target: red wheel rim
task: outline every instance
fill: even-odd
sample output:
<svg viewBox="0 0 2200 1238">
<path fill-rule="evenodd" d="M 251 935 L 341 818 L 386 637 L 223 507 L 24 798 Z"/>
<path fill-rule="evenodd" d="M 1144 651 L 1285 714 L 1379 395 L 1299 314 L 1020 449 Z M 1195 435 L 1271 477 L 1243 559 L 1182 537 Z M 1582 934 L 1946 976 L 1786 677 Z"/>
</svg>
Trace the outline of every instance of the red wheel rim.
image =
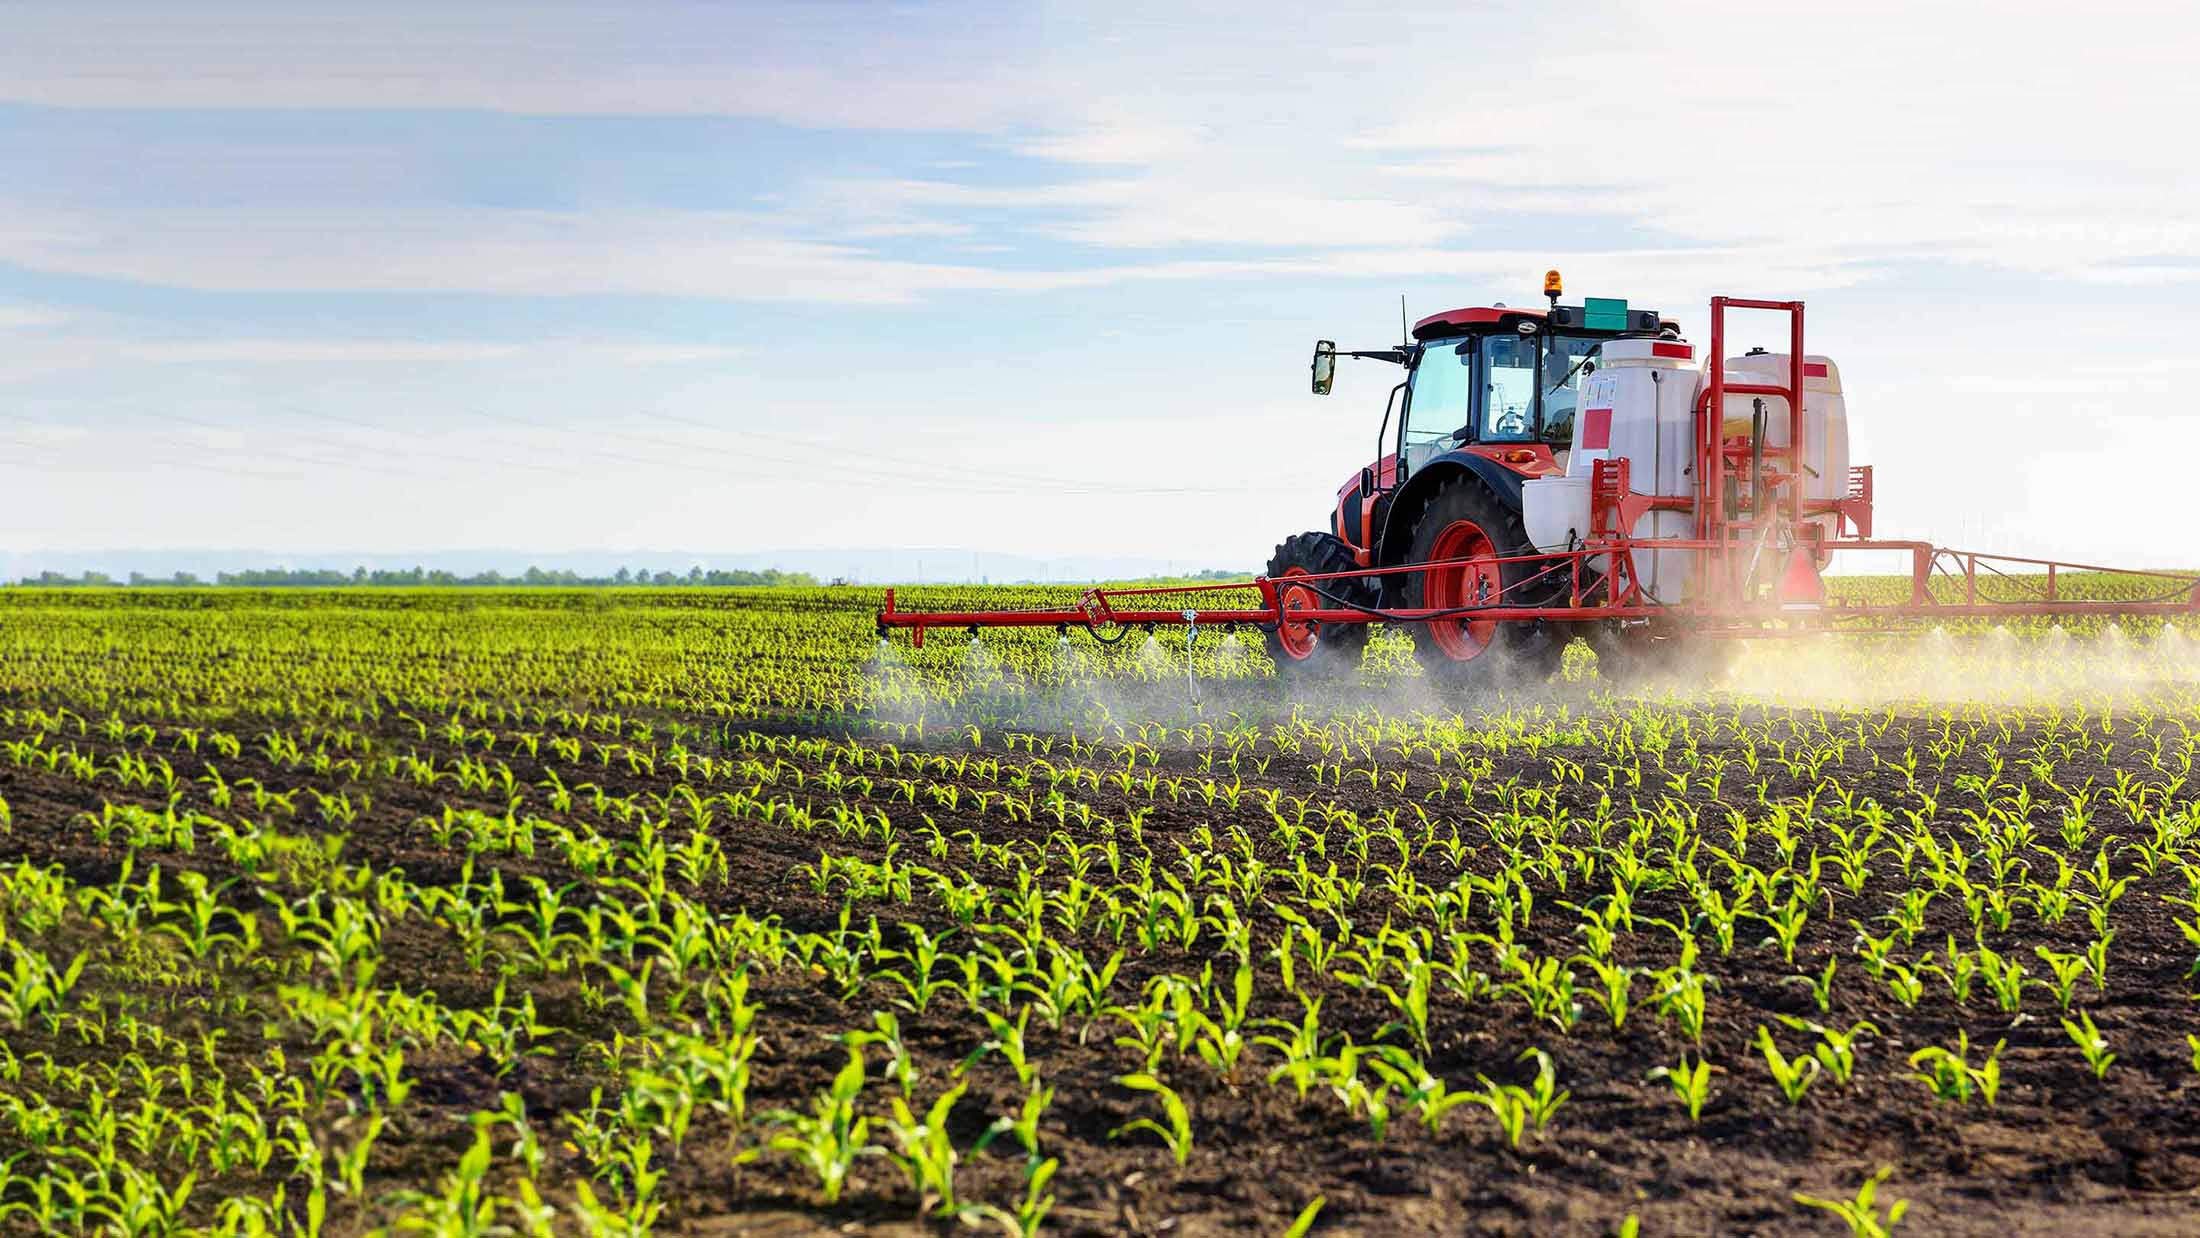
<svg viewBox="0 0 2200 1238">
<path fill-rule="evenodd" d="M 1279 585 L 1278 592 L 1279 621 L 1276 634 L 1281 650 L 1292 660 L 1304 660 L 1312 656 L 1319 644 L 1319 622 L 1293 618 L 1296 613 L 1321 609 L 1321 600 L 1311 586 L 1303 585 Z M 1310 574 L 1302 568 L 1294 567 L 1286 570 L 1284 577 L 1302 577 Z"/>
<path fill-rule="evenodd" d="M 1461 519 L 1445 527 L 1436 538 L 1430 553 L 1430 561 L 1467 560 L 1450 566 L 1431 569 L 1424 574 L 1423 596 L 1426 607 L 1440 610 L 1493 603 L 1503 590 L 1500 567 L 1493 542 L 1476 522 Z M 1487 651 L 1496 630 L 1495 620 L 1433 620 L 1425 626 L 1436 647 L 1453 660 L 1470 660 Z"/>
</svg>

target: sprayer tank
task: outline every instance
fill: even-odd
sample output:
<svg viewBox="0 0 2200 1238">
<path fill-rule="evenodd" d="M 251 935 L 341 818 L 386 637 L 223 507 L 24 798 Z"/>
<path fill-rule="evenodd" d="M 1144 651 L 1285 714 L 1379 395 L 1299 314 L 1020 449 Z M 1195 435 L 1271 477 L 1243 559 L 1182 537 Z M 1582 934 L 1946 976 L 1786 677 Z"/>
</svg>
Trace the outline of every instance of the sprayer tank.
<svg viewBox="0 0 2200 1238">
<path fill-rule="evenodd" d="M 1848 420 L 1837 366 L 1826 356 L 1804 355 L 1804 496 L 1814 502 L 1845 499 L 1849 484 Z M 1755 353 L 1726 360 L 1726 380 L 1731 383 L 1785 385 L 1792 375 L 1787 353 Z M 1756 396 L 1726 396 L 1721 429 L 1722 437 L 1745 438 L 1752 434 Z M 1788 402 L 1783 396 L 1764 397 L 1767 449 L 1784 449 L 1789 445 L 1791 428 Z M 1830 514 L 1806 518 L 1808 522 L 1822 525 L 1829 540 L 1837 533 L 1837 518 Z"/>
<path fill-rule="evenodd" d="M 1523 486 L 1523 518 L 1529 538 L 1539 550 L 1557 552 L 1579 543 L 1589 532 L 1591 475 L 1596 460 L 1625 458 L 1630 462 L 1630 487 L 1637 494 L 1682 498 L 1693 493 L 1694 408 L 1700 375 L 1689 365 L 1694 350 L 1682 341 L 1633 339 L 1609 341 L 1600 351 L 1600 367 L 1583 381 L 1566 475 L 1530 481 Z M 1640 581 L 1662 603 L 1682 601 L 1692 563 L 1692 551 L 1638 552 L 1634 561 Z M 1659 511 L 1645 514 L 1631 532 L 1635 538 L 1686 538 L 1693 534 L 1692 520 L 1687 512 Z"/>
</svg>

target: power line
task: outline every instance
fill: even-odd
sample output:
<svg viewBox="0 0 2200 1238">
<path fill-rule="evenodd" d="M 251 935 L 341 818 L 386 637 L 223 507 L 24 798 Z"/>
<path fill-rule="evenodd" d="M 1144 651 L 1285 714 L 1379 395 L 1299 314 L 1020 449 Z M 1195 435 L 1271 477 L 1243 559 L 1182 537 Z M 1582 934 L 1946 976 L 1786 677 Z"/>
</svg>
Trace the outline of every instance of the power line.
<svg viewBox="0 0 2200 1238">
<path fill-rule="evenodd" d="M 757 438 L 842 455 L 852 455 L 887 460 L 952 476 L 958 473 L 972 474 L 998 480 L 998 474 L 967 467 L 908 460 L 902 457 L 786 435 L 715 424 L 693 418 L 660 412 L 644 412 L 642 416 L 701 428 L 715 432 Z M 1090 478 L 1065 478 L 1018 470 L 1016 478 L 1043 483 L 1059 492 L 1131 495 L 1205 495 L 1259 493 L 1298 493 L 1303 487 L 1297 485 L 1216 487 L 1095 486 Z"/>
<path fill-rule="evenodd" d="M 668 444 L 684 451 L 733 456 L 739 464 L 733 469 L 633 455 L 602 448 L 601 441 L 614 437 L 602 431 L 577 430 L 481 409 L 467 409 L 471 414 L 541 432 L 591 439 L 590 453 L 596 457 L 622 460 L 658 467 L 678 468 L 724 478 L 744 464 L 777 463 L 808 469 L 820 468 L 819 460 L 769 455 L 644 436 L 625 435 L 620 437 Z M 834 475 L 852 475 L 880 479 L 935 492 L 1011 496 L 1034 492 L 988 484 L 971 484 L 895 474 L 827 461 Z M 817 477 L 767 478 L 813 485 L 824 479 Z"/>
<path fill-rule="evenodd" d="M 203 472 L 212 472 L 256 480 L 289 480 L 289 475 L 234 468 L 203 461 L 188 461 L 167 460 L 159 462 L 159 468 Z M 74 459 L 84 454 L 65 447 L 7 436 L 0 437 L 0 441 L 21 449 Z"/>
<path fill-rule="evenodd" d="M 811 486 L 836 478 L 875 481 L 931 493 L 996 496 L 1075 495 L 1122 497 L 1302 493 L 1304 483 L 1269 486 L 1121 486 L 1020 471 L 1009 475 L 974 467 L 905 460 L 897 456 L 788 435 L 723 426 L 676 414 L 641 412 L 637 416 L 791 446 L 820 454 L 796 455 L 621 430 L 579 429 L 481 408 L 463 408 L 466 415 L 531 431 L 588 440 L 585 460 L 614 460 L 656 469 L 673 469 L 758 483 Z M 280 404 L 276 409 L 288 415 L 345 426 L 398 442 L 368 460 L 347 453 L 348 444 L 319 435 L 319 448 L 336 454 L 310 454 L 317 446 L 303 443 L 304 451 L 252 444 L 249 459 L 283 461 L 331 470 L 354 469 L 393 477 L 436 482 L 459 480 L 468 468 L 513 468 L 585 480 L 602 480 L 602 473 L 513 457 L 512 451 L 559 451 L 506 438 L 493 440 L 494 452 L 457 461 L 423 456 L 412 439 L 387 427 L 325 411 Z M 220 433 L 262 434 L 250 425 L 197 418 L 164 410 L 158 413 L 118 410 L 128 415 Z M 167 466 L 195 468 L 260 480 L 300 480 L 291 474 L 196 461 L 188 465 L 170 461 Z M 197 454 L 215 449 L 203 442 L 135 434 L 130 441 L 158 443 Z M 686 458 L 667 458 L 617 449 L 628 442 L 667 448 Z M 70 449 L 18 441 L 42 451 L 67 453 Z M 891 462 L 894 467 L 849 461 L 848 456 Z M 698 454 L 727 461 L 726 465 L 697 462 Z M 796 472 L 781 473 L 758 465 L 784 465 Z"/>
<path fill-rule="evenodd" d="M 443 481 L 453 480 L 451 474 L 422 473 L 417 468 L 393 467 L 380 461 L 366 461 L 353 458 L 334 460 L 282 451 L 254 444 L 250 451 L 255 458 L 275 458 L 327 468 L 361 469 L 390 476 Z M 254 433 L 247 427 L 199 420 L 175 414 L 167 414 L 167 421 L 222 433 Z"/>
<path fill-rule="evenodd" d="M 468 463 L 479 463 L 494 467 L 508 467 L 588 480 L 593 476 L 585 471 L 502 457 L 491 457 L 484 461 L 469 460 Z M 409 442 L 388 428 L 322 411 L 309 410 L 290 406 L 281 406 L 283 411 L 300 416 L 335 422 L 379 435 L 399 438 L 401 442 Z"/>
<path fill-rule="evenodd" d="M 721 426 L 699 419 L 658 412 L 646 412 L 639 415 L 669 422 L 692 426 L 714 432 L 761 439 L 798 447 L 832 453 L 837 456 L 855 456 L 882 460 L 946 475 L 951 478 L 956 475 L 998 476 L 977 468 L 913 460 L 889 453 L 869 451 L 821 441 L 730 426 Z M 1018 478 L 1060 486 L 1090 485 L 1089 479 L 1070 479 L 1019 471 Z"/>
<path fill-rule="evenodd" d="M 750 451 L 622 431 L 616 431 L 616 438 L 659 444 L 683 451 L 703 451 L 733 457 L 740 462 L 769 462 L 809 468 L 828 466 L 836 473 L 851 473 L 918 484 L 922 487 L 957 493 L 992 495 L 1249 495 L 1253 493 L 1298 493 L 1300 486 L 1267 490 L 1253 486 L 1097 486 L 1089 479 L 1068 479 L 1064 477 L 1035 477 L 1029 473 L 1016 473 L 1016 478 L 1033 477 L 1046 486 L 1016 486 L 1004 483 L 1000 476 L 971 468 L 978 482 L 967 482 L 939 467 L 931 477 L 894 468 L 879 468 L 835 460 L 837 455 L 874 455 L 819 442 L 755 431 L 741 431 L 727 427 L 721 431 L 802 444 L 835 456 L 833 461 L 786 455 L 763 455 Z M 530 429 L 594 438 L 613 431 L 582 431 L 475 408 L 475 413 Z M 688 418 L 676 418 L 669 413 L 639 413 L 645 416 L 689 424 L 707 424 Z"/>
</svg>

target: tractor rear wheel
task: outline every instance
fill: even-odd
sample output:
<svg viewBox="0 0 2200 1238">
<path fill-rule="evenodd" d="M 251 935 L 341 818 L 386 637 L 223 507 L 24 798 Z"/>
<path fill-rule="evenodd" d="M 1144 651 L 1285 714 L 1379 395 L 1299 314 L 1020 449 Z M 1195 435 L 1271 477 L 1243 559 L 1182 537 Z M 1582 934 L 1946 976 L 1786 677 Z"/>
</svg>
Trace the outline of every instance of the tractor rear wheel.
<svg viewBox="0 0 2200 1238">
<path fill-rule="evenodd" d="M 1360 667 L 1369 636 L 1367 623 L 1324 624 L 1293 620 L 1292 613 L 1334 608 L 1334 597 L 1372 608 L 1379 600 L 1365 578 L 1348 577 L 1325 581 L 1292 583 L 1292 578 L 1353 571 L 1357 566 L 1351 548 L 1328 533 L 1308 532 L 1291 536 L 1277 546 L 1264 574 L 1276 585 L 1282 622 L 1262 625 L 1264 645 L 1280 677 L 1298 679 L 1352 674 Z"/>
<path fill-rule="evenodd" d="M 1415 526 L 1407 561 L 1421 563 L 1466 559 L 1465 563 L 1409 574 L 1403 592 L 1408 607 L 1445 610 L 1486 605 L 1536 605 L 1550 603 L 1563 592 L 1566 577 L 1561 573 L 1544 574 L 1546 565 L 1531 560 L 1503 563 L 1496 560 L 1533 553 L 1518 514 L 1507 507 L 1477 478 L 1463 474 L 1444 484 L 1428 502 Z M 1494 687 L 1513 682 L 1542 682 L 1556 667 L 1573 633 L 1569 625 L 1547 621 L 1458 618 L 1428 621 L 1415 635 L 1416 654 L 1427 676 L 1457 686 Z"/>
</svg>

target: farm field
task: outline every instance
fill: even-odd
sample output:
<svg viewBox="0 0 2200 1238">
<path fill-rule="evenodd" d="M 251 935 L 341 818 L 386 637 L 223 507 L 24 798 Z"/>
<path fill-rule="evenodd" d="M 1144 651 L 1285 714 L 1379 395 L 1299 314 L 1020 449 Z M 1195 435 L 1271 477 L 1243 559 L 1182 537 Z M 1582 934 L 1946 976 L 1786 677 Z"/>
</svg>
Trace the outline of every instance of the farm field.
<svg viewBox="0 0 2200 1238">
<path fill-rule="evenodd" d="M 1189 670 L 1181 633 L 1102 647 L 1046 632 L 880 645 L 873 590 L 9 590 L 0 607 L 0 1231 L 66 1233 L 800 1234 L 829 1232 L 1551 1234 L 2200 1233 L 2200 642 L 2179 631 L 1954 627 L 1889 645 L 1753 645 L 1716 684 L 1608 685 L 1583 650 L 1553 679 L 1486 700 L 1445 699 L 1422 682 L 1403 633 L 1379 633 L 1357 675 L 1314 692 L 1272 679 L 1256 634 L 1202 635 Z M 902 606 L 1061 600 L 1067 589 L 903 589 Z"/>
</svg>

